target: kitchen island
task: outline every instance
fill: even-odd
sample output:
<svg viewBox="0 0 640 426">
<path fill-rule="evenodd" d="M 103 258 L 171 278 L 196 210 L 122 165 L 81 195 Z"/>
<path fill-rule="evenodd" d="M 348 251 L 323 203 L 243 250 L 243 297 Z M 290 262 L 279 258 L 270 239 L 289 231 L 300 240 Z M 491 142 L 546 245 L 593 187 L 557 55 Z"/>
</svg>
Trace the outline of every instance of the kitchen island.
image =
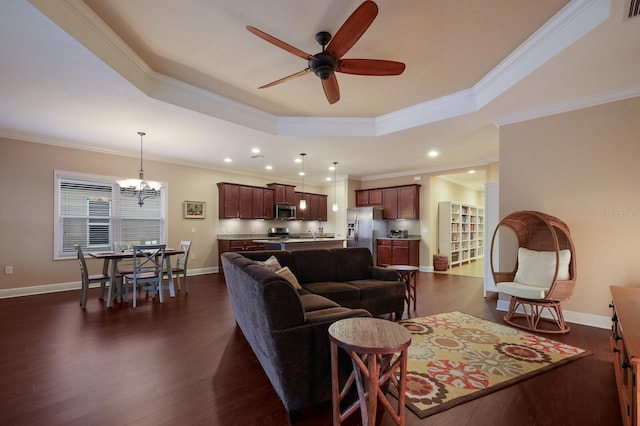
<svg viewBox="0 0 640 426">
<path fill-rule="evenodd" d="M 287 238 L 283 239 L 257 239 L 252 241 L 255 243 L 264 246 L 266 250 L 287 250 L 291 251 L 298 250 L 323 249 L 340 248 L 345 247 L 345 239 L 335 238 Z"/>
</svg>

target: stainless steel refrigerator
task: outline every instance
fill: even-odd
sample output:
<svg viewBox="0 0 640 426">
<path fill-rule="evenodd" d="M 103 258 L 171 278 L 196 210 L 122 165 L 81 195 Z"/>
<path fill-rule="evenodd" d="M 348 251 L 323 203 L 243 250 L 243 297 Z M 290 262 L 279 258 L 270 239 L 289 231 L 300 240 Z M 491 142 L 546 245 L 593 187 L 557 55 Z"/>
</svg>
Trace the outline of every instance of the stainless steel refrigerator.
<svg viewBox="0 0 640 426">
<path fill-rule="evenodd" d="M 377 238 L 383 237 L 387 237 L 387 223 L 383 219 L 383 210 L 378 208 L 370 207 L 361 207 L 357 208 L 349 208 L 347 211 L 347 247 L 368 247 L 373 256 L 373 263 L 377 264 Z"/>
</svg>

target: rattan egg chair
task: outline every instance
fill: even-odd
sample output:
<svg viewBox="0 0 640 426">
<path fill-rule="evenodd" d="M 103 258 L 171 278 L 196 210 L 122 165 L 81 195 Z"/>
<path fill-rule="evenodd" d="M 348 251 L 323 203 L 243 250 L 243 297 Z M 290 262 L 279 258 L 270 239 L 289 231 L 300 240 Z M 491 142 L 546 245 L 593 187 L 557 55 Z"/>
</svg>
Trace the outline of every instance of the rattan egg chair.
<svg viewBox="0 0 640 426">
<path fill-rule="evenodd" d="M 575 286 L 576 274 L 576 255 L 568 226 L 562 221 L 550 215 L 534 211 L 518 211 L 508 215 L 499 222 L 492 236 L 490 256 L 491 271 L 498 291 L 511 297 L 508 311 L 503 320 L 511 325 L 531 331 L 547 333 L 567 333 L 571 329 L 565 322 L 562 311 L 561 302 L 571 297 Z M 508 272 L 494 270 L 494 247 L 498 233 L 501 228 L 510 229 L 516 236 L 518 243 L 518 252 L 514 269 Z M 552 327 L 542 326 L 541 321 L 550 322 Z M 546 310 L 551 316 L 542 317 Z"/>
</svg>

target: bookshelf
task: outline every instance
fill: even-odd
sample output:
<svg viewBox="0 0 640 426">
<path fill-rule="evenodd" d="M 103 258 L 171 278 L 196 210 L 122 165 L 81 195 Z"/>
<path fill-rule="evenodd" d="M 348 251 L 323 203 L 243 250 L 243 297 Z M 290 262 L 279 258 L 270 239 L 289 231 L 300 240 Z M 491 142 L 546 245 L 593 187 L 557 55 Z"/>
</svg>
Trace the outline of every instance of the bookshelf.
<svg viewBox="0 0 640 426">
<path fill-rule="evenodd" d="M 450 266 L 454 266 L 484 258 L 484 208 L 454 201 L 443 201 L 438 203 L 439 254 L 448 256 Z"/>
</svg>

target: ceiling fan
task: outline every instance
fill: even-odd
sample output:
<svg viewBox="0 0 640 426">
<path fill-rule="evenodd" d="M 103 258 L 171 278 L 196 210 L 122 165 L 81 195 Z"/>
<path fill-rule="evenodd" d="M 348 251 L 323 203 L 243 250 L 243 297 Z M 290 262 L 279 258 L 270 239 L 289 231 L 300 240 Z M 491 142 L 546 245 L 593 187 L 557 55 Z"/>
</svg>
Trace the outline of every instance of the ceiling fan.
<svg viewBox="0 0 640 426">
<path fill-rule="evenodd" d="M 259 37 L 291 53 L 308 61 L 308 67 L 303 70 L 269 83 L 260 87 L 260 89 L 270 87 L 312 72 L 320 77 L 326 97 L 330 104 L 336 103 L 340 98 L 339 87 L 335 72 L 360 75 L 381 76 L 402 74 L 405 68 L 405 64 L 400 62 L 386 60 L 366 59 L 342 59 L 343 55 L 354 45 L 369 27 L 377 15 L 378 11 L 377 5 L 372 1 L 367 0 L 362 3 L 343 24 L 332 39 L 331 33 L 324 31 L 316 33 L 315 39 L 322 47 L 322 51 L 313 55 L 309 54 L 290 45 L 252 26 L 246 26 L 249 31 Z"/>
</svg>

